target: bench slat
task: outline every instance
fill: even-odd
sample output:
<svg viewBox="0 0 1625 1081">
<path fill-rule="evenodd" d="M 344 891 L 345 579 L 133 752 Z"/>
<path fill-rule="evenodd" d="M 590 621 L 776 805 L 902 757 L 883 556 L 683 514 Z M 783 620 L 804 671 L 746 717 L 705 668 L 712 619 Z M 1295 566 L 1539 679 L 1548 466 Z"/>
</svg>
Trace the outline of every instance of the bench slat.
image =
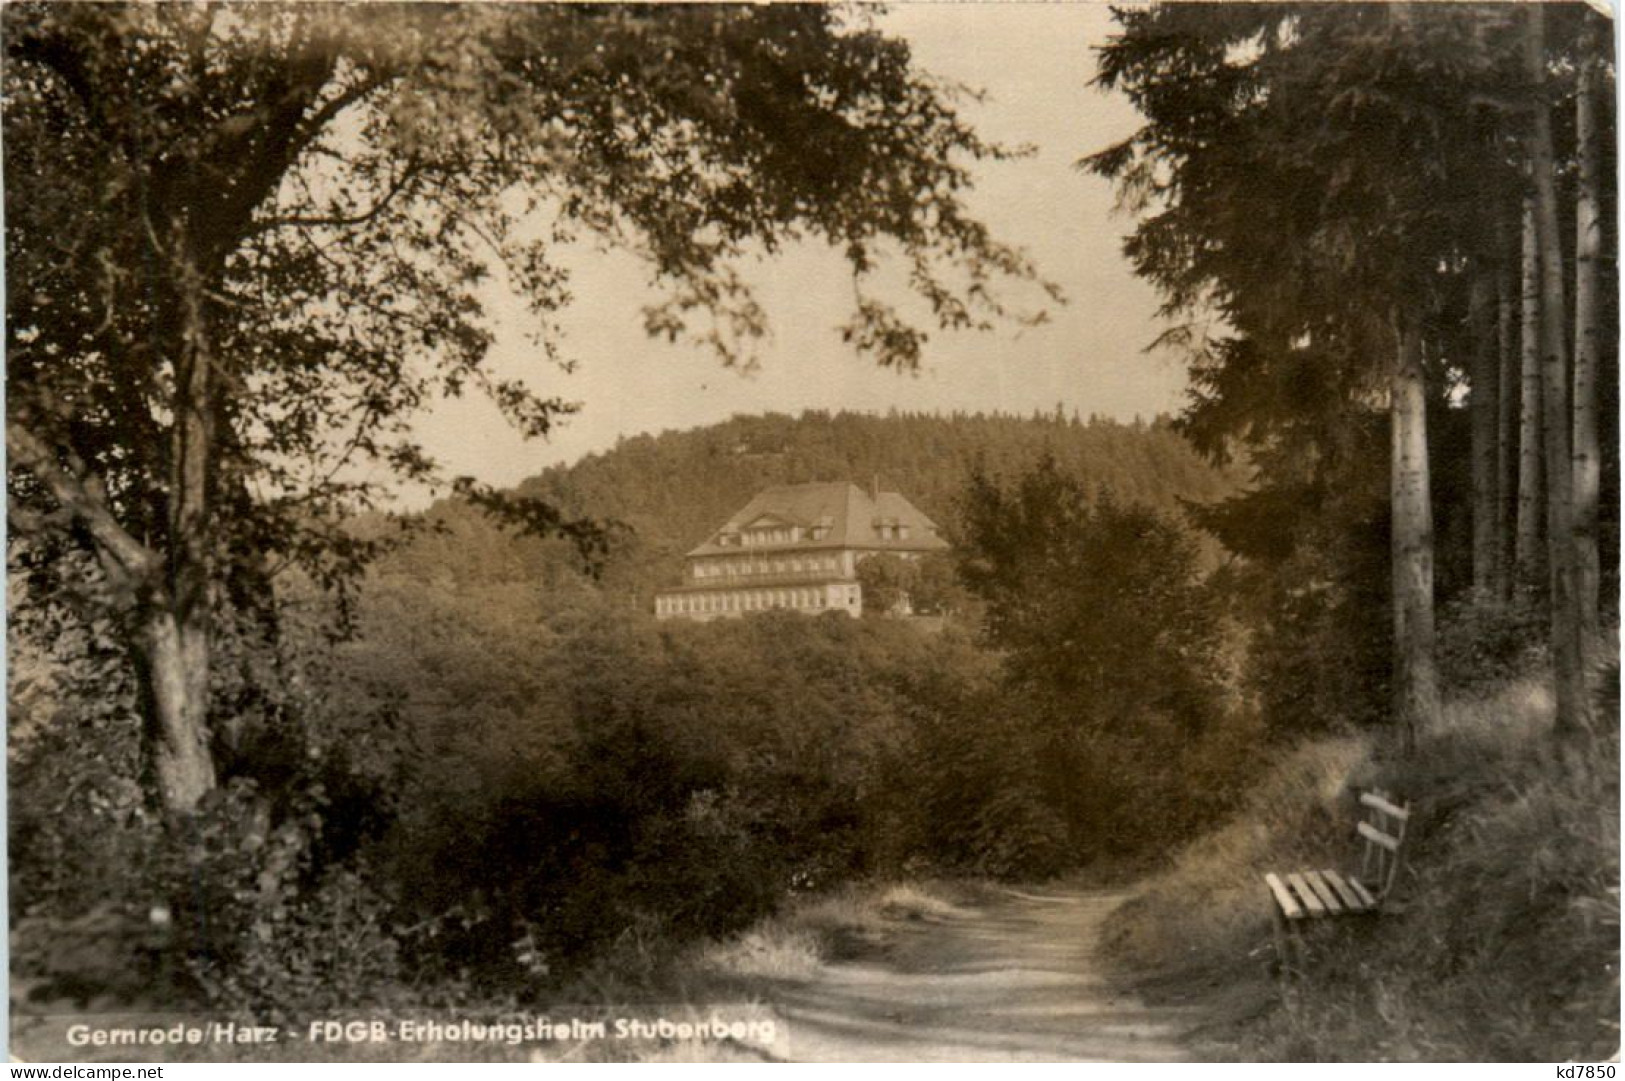
<svg viewBox="0 0 1625 1081">
<path fill-rule="evenodd" d="M 1343 906 L 1330 886 L 1323 881 L 1319 872 L 1312 870 L 1305 870 L 1302 877 L 1309 887 L 1324 904 L 1329 915 L 1336 916 L 1343 914 L 1344 910 Z"/>
<path fill-rule="evenodd" d="M 1359 800 L 1362 805 L 1379 811 L 1384 814 L 1402 821 L 1407 821 L 1410 813 L 1406 808 L 1395 805 L 1387 799 L 1385 793 L 1365 792 L 1360 795 Z"/>
<path fill-rule="evenodd" d="M 1301 873 L 1294 872 L 1287 875 L 1286 879 L 1297 896 L 1302 902 L 1312 917 L 1320 917 L 1327 914 L 1326 907 L 1317 895 L 1308 886 Z"/>
<path fill-rule="evenodd" d="M 1291 893 L 1275 873 L 1265 873 L 1264 879 L 1274 897 L 1284 916 L 1289 919 L 1300 919 L 1305 915 L 1304 911 L 1293 897 Z"/>
<path fill-rule="evenodd" d="M 1378 907 L 1378 902 L 1369 890 L 1357 878 L 1351 877 L 1347 880 L 1349 885 L 1361 898 L 1365 902 L 1367 909 L 1374 909 Z"/>
<path fill-rule="evenodd" d="M 1369 907 L 1365 902 L 1344 880 L 1335 870 L 1326 869 L 1321 871 L 1321 876 L 1336 892 L 1348 910 L 1355 913 L 1366 911 Z"/>
<path fill-rule="evenodd" d="M 1382 832 L 1375 827 L 1365 822 L 1360 822 L 1357 827 L 1358 834 L 1367 840 L 1384 848 L 1390 852 L 1396 852 L 1400 846 L 1400 840 Z"/>
</svg>

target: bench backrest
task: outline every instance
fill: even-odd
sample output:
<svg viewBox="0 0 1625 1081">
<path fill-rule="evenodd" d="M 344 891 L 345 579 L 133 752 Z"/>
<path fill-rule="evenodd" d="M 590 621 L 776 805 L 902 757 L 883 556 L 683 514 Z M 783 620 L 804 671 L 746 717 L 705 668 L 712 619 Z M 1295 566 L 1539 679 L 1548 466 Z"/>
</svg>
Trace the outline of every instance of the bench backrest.
<svg viewBox="0 0 1625 1081">
<path fill-rule="evenodd" d="M 1399 872 L 1410 811 L 1407 806 L 1394 800 L 1388 793 L 1378 789 L 1360 794 L 1362 818 L 1357 827 L 1358 834 L 1364 841 L 1359 879 L 1373 894 L 1379 905 L 1391 890 Z"/>
</svg>

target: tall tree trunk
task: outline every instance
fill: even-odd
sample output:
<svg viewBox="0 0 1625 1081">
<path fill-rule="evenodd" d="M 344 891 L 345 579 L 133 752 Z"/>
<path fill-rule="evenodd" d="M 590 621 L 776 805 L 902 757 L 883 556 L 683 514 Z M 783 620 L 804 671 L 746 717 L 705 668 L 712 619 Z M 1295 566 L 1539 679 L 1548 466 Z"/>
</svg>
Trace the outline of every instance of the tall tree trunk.
<svg viewBox="0 0 1625 1081">
<path fill-rule="evenodd" d="M 1513 556 L 1515 548 L 1514 529 L 1517 514 L 1518 460 L 1519 357 L 1516 339 L 1516 290 L 1511 266 L 1503 262 L 1497 270 L 1498 350 L 1497 484 L 1496 526 L 1498 538 L 1497 546 L 1500 562 L 1497 571 L 1497 594 L 1504 601 L 1511 600 L 1511 588 L 1515 578 Z"/>
<path fill-rule="evenodd" d="M 1390 388 L 1391 466 L 1391 552 L 1395 663 L 1394 705 L 1407 753 L 1413 752 L 1421 734 L 1435 726 L 1440 706 L 1434 651 L 1434 550 L 1427 435 L 1426 396 L 1419 329 L 1411 322 L 1396 325 L 1397 339 Z"/>
<path fill-rule="evenodd" d="M 199 800 L 216 786 L 216 771 L 208 741 L 209 639 L 208 626 L 177 617 L 173 611 L 160 607 L 146 615 L 137 641 L 136 657 L 147 718 L 146 746 L 159 800 L 167 816 L 173 818 L 195 810 Z"/>
<path fill-rule="evenodd" d="M 1585 683 L 1574 532 L 1573 486 L 1564 285 L 1551 117 L 1544 101 L 1537 99 L 1533 113 L 1530 151 L 1540 255 L 1541 309 L 1540 358 L 1547 496 L 1547 522 L 1552 654 L 1556 692 L 1555 733 L 1565 739 L 1589 727 L 1590 712 Z M 1545 86 L 1544 13 L 1541 3 L 1529 7 L 1530 31 L 1526 43 L 1530 77 L 1537 87 Z"/>
<path fill-rule="evenodd" d="M 1473 282 L 1470 305 L 1473 353 L 1470 373 L 1471 457 L 1473 496 L 1472 529 L 1472 571 L 1474 588 L 1489 596 L 1499 596 L 1499 571 L 1502 563 L 1499 526 L 1498 422 L 1500 413 L 1500 359 L 1496 333 L 1495 284 L 1488 270 L 1479 270 Z"/>
<path fill-rule="evenodd" d="M 120 525 L 109 510 L 101 483 L 62 466 L 58 453 L 30 430 L 22 418 L 8 418 L 6 435 L 9 460 L 31 471 L 92 540 L 107 582 L 138 627 L 131 649 L 145 720 L 143 747 L 165 815 L 171 820 L 187 815 L 216 783 L 206 716 L 209 684 L 209 632 L 206 590 L 191 589 L 190 596 L 204 598 L 201 605 L 176 603 L 174 559 L 167 563 Z M 203 567 L 193 565 L 178 578 L 196 582 Z M 192 479 L 199 476 L 194 455 L 192 468 L 176 471 Z"/>
<path fill-rule="evenodd" d="M 174 309 L 178 333 L 175 349 L 175 413 L 170 442 L 170 485 L 168 495 L 168 552 L 161 587 L 154 591 L 143 619 L 138 649 L 147 682 L 148 749 L 164 812 L 170 820 L 189 814 L 218 781 L 212 755 L 208 712 L 211 663 L 212 614 L 209 578 L 212 531 L 211 513 L 217 429 L 215 360 L 201 274 L 184 272 Z M 176 251 L 189 252 L 178 228 Z"/>
<path fill-rule="evenodd" d="M 1598 550 L 1598 506 L 1600 479 L 1600 455 L 1597 407 L 1597 379 L 1602 345 L 1599 306 L 1601 245 L 1600 178 L 1597 113 L 1597 72 L 1595 62 L 1587 58 L 1581 63 L 1576 110 L 1579 172 L 1577 198 L 1575 349 L 1573 377 L 1573 509 L 1577 599 L 1583 646 L 1588 657 L 1598 646 L 1600 573 Z"/>
<path fill-rule="evenodd" d="M 1542 523 L 1545 515 L 1540 356 L 1540 263 L 1533 197 L 1525 200 L 1522 229 L 1522 267 L 1521 374 L 1519 458 L 1515 553 L 1516 583 L 1523 588 L 1540 583 L 1542 566 Z"/>
</svg>

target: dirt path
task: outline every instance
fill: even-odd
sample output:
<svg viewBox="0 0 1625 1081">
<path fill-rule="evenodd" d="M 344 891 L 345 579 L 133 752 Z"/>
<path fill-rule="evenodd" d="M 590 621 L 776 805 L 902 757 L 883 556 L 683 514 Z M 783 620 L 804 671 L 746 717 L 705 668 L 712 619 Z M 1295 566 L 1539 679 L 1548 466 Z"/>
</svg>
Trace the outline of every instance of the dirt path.
<svg viewBox="0 0 1625 1081">
<path fill-rule="evenodd" d="M 882 958 L 830 964 L 823 976 L 806 984 L 776 989 L 773 999 L 787 1021 L 789 1057 L 797 1061 L 1167 1061 L 1186 1058 L 1179 1037 L 1199 1020 L 1190 1009 L 1149 1007 L 1106 983 L 1096 957 L 1102 921 L 1126 894 L 1055 886 L 1037 890 L 1002 890 L 989 902 L 903 924 Z"/>
</svg>

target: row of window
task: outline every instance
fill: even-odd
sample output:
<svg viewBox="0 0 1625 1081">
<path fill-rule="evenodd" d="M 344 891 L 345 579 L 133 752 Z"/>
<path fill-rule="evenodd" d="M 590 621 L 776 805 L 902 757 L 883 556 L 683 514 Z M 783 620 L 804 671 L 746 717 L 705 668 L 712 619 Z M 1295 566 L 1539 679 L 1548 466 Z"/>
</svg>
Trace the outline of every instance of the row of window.
<svg viewBox="0 0 1625 1081">
<path fill-rule="evenodd" d="M 699 561 L 693 564 L 693 577 L 697 579 L 748 574 L 778 574 L 823 571 L 835 572 L 839 566 L 839 557 L 831 556 L 803 556 L 777 557 L 768 559 Z"/>
<path fill-rule="evenodd" d="M 857 587 L 844 587 L 841 596 L 827 600 L 823 589 L 800 589 L 790 588 L 711 594 L 699 594 L 657 598 L 657 614 L 693 614 L 764 610 L 783 607 L 820 609 L 832 604 L 857 605 L 859 594 Z"/>
<path fill-rule="evenodd" d="M 803 539 L 801 527 L 789 526 L 780 528 L 747 530 L 742 532 L 725 532 L 717 535 L 716 542 L 721 547 L 735 547 L 793 543 Z M 815 541 L 823 539 L 829 532 L 829 526 L 817 525 L 806 531 L 806 538 Z"/>
</svg>

